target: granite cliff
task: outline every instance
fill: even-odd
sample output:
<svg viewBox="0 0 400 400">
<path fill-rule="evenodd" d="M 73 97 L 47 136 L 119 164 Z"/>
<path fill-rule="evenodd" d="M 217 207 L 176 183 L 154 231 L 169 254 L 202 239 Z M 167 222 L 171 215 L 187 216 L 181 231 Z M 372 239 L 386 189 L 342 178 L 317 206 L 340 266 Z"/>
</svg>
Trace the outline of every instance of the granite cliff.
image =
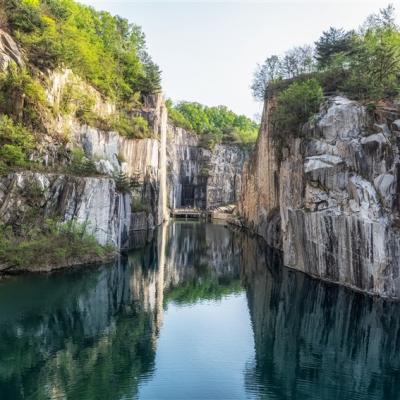
<svg viewBox="0 0 400 400">
<path fill-rule="evenodd" d="M 303 127 L 301 135 L 290 139 L 279 155 L 275 132 L 270 121 L 274 110 L 274 100 L 270 99 L 266 102 L 261 130 L 255 152 L 245 168 L 243 176 L 243 191 L 239 209 L 244 225 L 259 234 L 270 244 L 282 249 L 285 265 L 299 270 L 318 278 L 331 281 L 372 294 L 394 298 L 400 298 L 399 263 L 400 241 L 398 201 L 398 188 L 399 152 L 398 142 L 400 122 L 395 109 L 381 106 L 369 111 L 365 106 L 342 97 L 331 97 L 323 104 L 319 114 Z"/>
<path fill-rule="evenodd" d="M 200 137 L 168 122 L 168 112 L 162 93 L 156 93 L 143 97 L 140 109 L 134 109 L 133 113 L 146 121 L 150 131 L 147 138 L 131 138 L 107 127 L 83 121 L 76 116 L 74 93 L 89 95 L 92 102 L 90 112 L 99 120 L 112 119 L 119 106 L 100 94 L 97 90 L 69 69 L 59 69 L 42 73 L 41 80 L 45 89 L 46 104 L 52 112 L 45 120 L 45 133 L 41 133 L 37 146 L 31 157 L 36 167 L 29 170 L 21 168 L 4 174 L 0 179 L 0 222 L 12 226 L 23 226 L 28 215 L 34 213 L 43 218 L 57 217 L 61 222 L 75 221 L 86 226 L 88 230 L 102 245 L 111 244 L 120 249 L 132 247 L 133 231 L 150 231 L 169 218 L 168 208 L 186 207 L 213 208 L 223 205 L 237 202 L 241 191 L 241 171 L 248 152 L 236 145 L 217 144 L 212 150 L 202 147 Z M 29 65 L 22 51 L 9 33 L 0 30 L 0 69 L 5 72 L 10 63 L 21 69 Z M 70 165 L 77 150 L 84 158 L 90 165 L 90 171 L 71 172 Z M 69 112 L 61 112 L 64 106 Z M 68 102 L 66 108 L 66 93 Z"/>
</svg>

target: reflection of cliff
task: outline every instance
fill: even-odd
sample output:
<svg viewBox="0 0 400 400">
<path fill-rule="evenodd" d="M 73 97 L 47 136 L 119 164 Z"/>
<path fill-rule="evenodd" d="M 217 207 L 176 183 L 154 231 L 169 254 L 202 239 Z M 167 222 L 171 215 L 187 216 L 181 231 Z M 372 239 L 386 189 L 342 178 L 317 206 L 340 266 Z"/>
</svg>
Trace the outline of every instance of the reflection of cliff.
<svg viewBox="0 0 400 400">
<path fill-rule="evenodd" d="M 158 336 L 163 322 L 164 305 L 169 301 L 188 303 L 202 299 L 219 298 L 240 289 L 239 249 L 236 237 L 221 226 L 186 223 L 174 223 L 159 228 L 153 239 L 138 234 L 135 238 L 135 245 L 145 245 L 112 264 L 99 268 L 74 270 L 47 276 L 27 276 L 8 281 L 0 282 L 0 389 L 1 399 L 81 399 L 106 400 L 135 396 L 141 379 L 145 379 L 152 374 Z"/>
<path fill-rule="evenodd" d="M 227 231 L 227 228 L 221 225 L 204 224 L 198 223 L 176 222 L 168 225 L 168 237 L 165 270 L 165 287 L 167 290 L 180 285 L 184 282 L 188 283 L 208 280 L 208 284 L 212 279 L 217 285 L 225 281 L 230 281 L 239 278 L 240 274 L 239 253 L 239 248 L 236 236 Z"/>
<path fill-rule="evenodd" d="M 158 323 L 153 296 L 158 274 L 157 259 L 152 256 L 155 250 L 149 247 L 114 266 L 107 266 L 91 271 L 75 271 L 46 278 L 37 277 L 35 284 L 29 279 L 5 282 L 1 291 L 0 330 L 0 392 L 3 399 L 33 398 L 102 399 L 120 398 L 124 395 L 135 394 L 140 376 L 150 374 L 154 366 L 155 342 Z M 21 294 L 16 304 L 15 293 Z"/>
<path fill-rule="evenodd" d="M 255 242 L 248 240 L 243 247 L 243 259 L 247 261 L 243 273 L 243 280 L 247 289 L 248 301 L 254 330 L 256 357 L 254 366 L 248 368 L 246 375 L 246 388 L 260 398 L 309 399 L 398 399 L 400 360 L 398 356 L 400 349 L 400 305 L 366 297 L 335 286 L 331 286 L 315 281 L 300 273 L 281 267 L 275 253 L 262 252 Z"/>
</svg>

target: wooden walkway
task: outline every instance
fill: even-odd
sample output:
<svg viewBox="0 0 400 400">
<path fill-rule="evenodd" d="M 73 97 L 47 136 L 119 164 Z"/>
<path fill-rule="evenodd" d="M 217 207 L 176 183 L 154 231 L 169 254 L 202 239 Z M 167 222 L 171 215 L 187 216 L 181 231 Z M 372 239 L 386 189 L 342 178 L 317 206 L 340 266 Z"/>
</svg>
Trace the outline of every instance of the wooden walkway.
<svg viewBox="0 0 400 400">
<path fill-rule="evenodd" d="M 210 212 L 203 210 L 188 208 L 183 208 L 179 209 L 172 209 L 170 212 L 171 217 L 176 218 L 182 218 L 189 219 L 187 218 L 198 219 L 208 219 L 210 216 Z"/>
</svg>

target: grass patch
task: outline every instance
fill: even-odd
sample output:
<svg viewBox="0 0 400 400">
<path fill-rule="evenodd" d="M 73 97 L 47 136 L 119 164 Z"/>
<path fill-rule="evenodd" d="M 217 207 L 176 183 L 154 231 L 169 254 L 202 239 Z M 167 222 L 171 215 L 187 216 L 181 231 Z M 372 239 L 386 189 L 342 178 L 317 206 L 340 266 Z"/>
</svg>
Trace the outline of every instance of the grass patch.
<svg viewBox="0 0 400 400">
<path fill-rule="evenodd" d="M 73 221 L 62 224 L 54 220 L 47 220 L 42 224 L 35 228 L 31 228 L 27 231 L 21 232 L 18 236 L 14 233 L 10 226 L 0 226 L 0 270 L 5 271 L 10 270 L 14 271 L 23 270 L 49 270 L 54 268 L 107 260 L 115 251 L 114 247 L 109 245 L 105 246 L 100 245 L 94 237 L 88 233 L 85 225 L 79 224 Z"/>
</svg>

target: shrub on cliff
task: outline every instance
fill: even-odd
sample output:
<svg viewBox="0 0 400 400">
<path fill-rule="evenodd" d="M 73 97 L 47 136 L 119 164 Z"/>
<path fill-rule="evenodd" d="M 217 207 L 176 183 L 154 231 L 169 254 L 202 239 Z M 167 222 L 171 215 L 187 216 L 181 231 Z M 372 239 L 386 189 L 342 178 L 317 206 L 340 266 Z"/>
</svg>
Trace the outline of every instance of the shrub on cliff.
<svg viewBox="0 0 400 400">
<path fill-rule="evenodd" d="M 10 63 L 6 71 L 0 73 L 0 113 L 4 113 L 10 115 L 13 119 L 26 125 L 34 129 L 38 129 L 42 128 L 42 117 L 47 106 L 47 103 L 44 89 L 38 80 L 33 78 L 28 69 L 17 67 L 14 63 Z"/>
<path fill-rule="evenodd" d="M 72 150 L 71 164 L 68 167 L 68 172 L 69 172 L 75 175 L 82 176 L 94 176 L 99 175 L 94 161 L 86 156 L 84 151 L 80 148 L 76 148 Z"/>
<path fill-rule="evenodd" d="M 0 115 L 0 173 L 5 171 L 11 167 L 22 167 L 27 165 L 29 152 L 34 148 L 34 136 L 21 125 L 16 123 L 9 117 L 5 115 Z"/>
<path fill-rule="evenodd" d="M 120 112 L 111 118 L 110 125 L 110 129 L 116 131 L 121 135 L 126 137 L 130 139 L 141 139 L 148 138 L 152 137 L 152 132 L 149 127 L 148 121 L 141 116 L 131 116 L 122 112 Z"/>
<path fill-rule="evenodd" d="M 293 82 L 288 88 L 278 95 L 276 109 L 273 118 L 274 130 L 280 135 L 293 135 L 295 136 L 299 134 L 304 123 L 306 123 L 312 115 L 318 112 L 321 103 L 323 99 L 323 92 L 319 83 L 314 78 L 303 82 Z"/>
</svg>

